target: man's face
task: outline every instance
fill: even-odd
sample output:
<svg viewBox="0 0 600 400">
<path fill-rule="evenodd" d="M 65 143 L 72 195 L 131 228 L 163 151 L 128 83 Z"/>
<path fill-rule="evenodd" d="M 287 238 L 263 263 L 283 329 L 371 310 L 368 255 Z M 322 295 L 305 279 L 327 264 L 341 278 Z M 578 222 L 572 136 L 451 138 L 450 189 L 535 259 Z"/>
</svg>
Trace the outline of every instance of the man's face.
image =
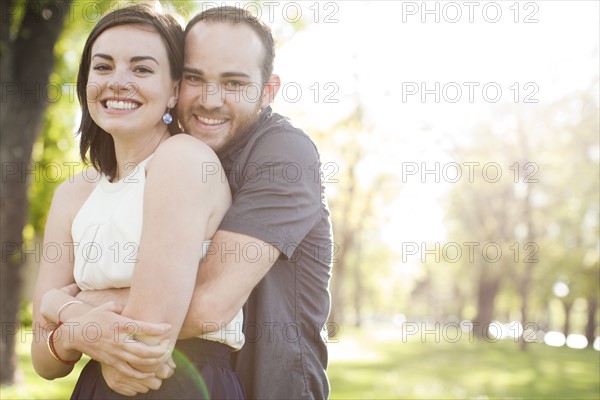
<svg viewBox="0 0 600 400">
<path fill-rule="evenodd" d="M 248 132 L 257 121 L 261 108 L 268 104 L 269 100 L 263 91 L 263 82 L 260 68 L 264 55 L 264 49 L 258 35 L 249 27 L 243 24 L 211 23 L 200 22 L 193 27 L 186 37 L 185 48 L 184 70 L 178 105 L 178 112 L 185 131 L 209 145 L 217 154 L 222 154 Z"/>
</svg>

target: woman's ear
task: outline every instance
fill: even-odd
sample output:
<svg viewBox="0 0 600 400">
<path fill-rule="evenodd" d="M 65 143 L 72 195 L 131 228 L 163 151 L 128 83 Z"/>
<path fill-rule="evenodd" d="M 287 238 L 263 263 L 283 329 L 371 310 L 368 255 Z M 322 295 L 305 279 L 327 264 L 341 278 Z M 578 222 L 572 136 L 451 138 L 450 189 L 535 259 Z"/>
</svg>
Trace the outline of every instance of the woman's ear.
<svg viewBox="0 0 600 400">
<path fill-rule="evenodd" d="M 180 81 L 178 81 L 174 84 L 171 96 L 168 101 L 167 106 L 169 109 L 173 109 L 176 105 L 178 100 L 179 93 Z"/>
</svg>

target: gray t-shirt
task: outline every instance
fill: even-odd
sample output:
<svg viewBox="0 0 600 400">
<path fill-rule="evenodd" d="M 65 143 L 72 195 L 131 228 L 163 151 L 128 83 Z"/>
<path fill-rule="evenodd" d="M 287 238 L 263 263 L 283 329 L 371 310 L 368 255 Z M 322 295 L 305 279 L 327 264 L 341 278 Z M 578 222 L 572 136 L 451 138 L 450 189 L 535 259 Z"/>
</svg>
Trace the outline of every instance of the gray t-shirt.
<svg viewBox="0 0 600 400">
<path fill-rule="evenodd" d="M 320 172 L 319 155 L 315 145 L 305 133 L 291 125 L 288 119 L 274 113 L 267 107 L 262 113 L 256 126 L 242 140 L 221 157 L 233 195 L 233 202 L 219 229 L 248 235 L 269 243 L 278 248 L 282 253 L 266 275 L 253 290 L 244 308 L 244 323 L 245 345 L 235 356 L 235 369 L 243 384 L 248 398 L 273 399 L 319 399 L 329 397 L 329 385 L 325 370 L 327 366 L 327 349 L 322 333 L 330 311 L 329 283 L 333 249 L 331 223 Z M 248 262 L 257 249 L 240 249 L 241 256 L 249 257 Z"/>
</svg>

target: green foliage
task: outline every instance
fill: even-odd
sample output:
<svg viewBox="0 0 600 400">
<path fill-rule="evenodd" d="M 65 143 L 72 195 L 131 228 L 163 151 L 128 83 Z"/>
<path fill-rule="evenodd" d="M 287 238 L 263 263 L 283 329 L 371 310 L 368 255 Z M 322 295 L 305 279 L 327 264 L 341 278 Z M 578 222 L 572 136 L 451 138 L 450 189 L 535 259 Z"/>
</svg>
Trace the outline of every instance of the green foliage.
<svg viewBox="0 0 600 400">
<path fill-rule="evenodd" d="M 27 299 L 23 299 L 21 302 L 21 306 L 19 312 L 19 318 L 21 323 L 25 329 L 26 329 L 32 326 L 32 322 L 33 318 L 32 313 L 32 302 Z"/>
<path fill-rule="evenodd" d="M 34 145 L 32 156 L 33 166 L 35 171 L 29 191 L 29 223 L 25 230 L 25 240 L 31 241 L 42 235 L 53 194 L 59 184 L 83 168 L 83 164 L 74 165 L 79 161 L 75 137 L 77 112 L 79 107 L 76 91 L 76 78 L 80 55 L 86 38 L 99 16 L 91 17 L 86 3 L 74 2 L 62 33 L 54 49 L 56 63 L 54 71 L 51 75 L 45 95 L 50 104 L 44 116 L 42 133 Z M 105 0 L 94 3 L 98 9 L 105 9 L 110 2 Z"/>
<path fill-rule="evenodd" d="M 527 322 L 535 321 L 543 324 L 550 319 L 548 304 L 554 297 L 552 286 L 559 280 L 567 281 L 570 289 L 567 302 L 577 298 L 588 299 L 599 292 L 598 246 L 599 190 L 598 169 L 598 106 L 592 85 L 588 91 L 573 94 L 549 105 L 524 112 L 515 106 L 501 110 L 496 114 L 493 125 L 483 125 L 476 129 L 470 137 L 470 143 L 458 146 L 451 151 L 456 162 L 497 162 L 502 169 L 503 175 L 499 182 L 489 182 L 476 173 L 473 183 L 464 179 L 453 185 L 446 202 L 448 235 L 447 242 L 463 243 L 469 241 L 484 243 L 497 242 L 503 251 L 503 258 L 497 263 L 470 262 L 464 257 L 452 267 L 455 271 L 445 279 L 457 281 L 459 296 L 467 296 L 470 304 L 476 304 L 479 277 L 499 282 L 500 288 L 495 303 L 495 318 L 520 319 L 524 289 L 529 300 Z M 427 269 L 432 279 L 440 273 L 440 267 L 430 265 Z M 432 296 L 439 295 L 442 282 L 431 286 Z M 584 324 L 572 326 L 574 332 L 582 332 Z M 481 262 L 482 254 L 476 253 Z"/>
<path fill-rule="evenodd" d="M 25 240 L 30 241 L 42 236 L 53 194 L 59 184 L 85 167 L 79 157 L 77 136 L 79 103 L 76 92 L 76 78 L 80 60 L 80 55 L 89 32 L 104 12 L 133 3 L 129 1 L 101 0 L 93 3 L 77 1 L 73 3 L 62 34 L 55 46 L 56 66 L 44 95 L 51 102 L 44 116 L 42 133 L 34 145 L 32 157 L 35 172 L 30 175 L 31 183 L 29 194 L 29 223 L 25 229 Z M 193 2 L 170 1 L 164 2 L 166 7 L 171 8 L 176 12 L 187 16 L 195 6 Z M 16 24 L 20 18 L 15 18 Z"/>
<path fill-rule="evenodd" d="M 329 154 L 322 159 L 335 160 L 322 166 L 323 180 L 327 186 L 327 193 L 332 219 L 334 240 L 336 248 L 331 280 L 332 302 L 331 320 L 337 323 L 348 323 L 352 320 L 356 325 L 380 314 L 389 316 L 398 312 L 402 308 L 403 296 L 399 293 L 406 293 L 400 286 L 401 277 L 395 276 L 392 266 L 394 259 L 393 249 L 381 243 L 381 227 L 385 220 L 384 207 L 397 192 L 398 183 L 395 177 L 386 172 L 364 172 L 370 168 L 365 159 L 368 155 L 364 145 L 375 140 L 371 127 L 364 120 L 364 107 L 358 102 L 355 109 L 327 132 L 312 132 L 322 151 Z"/>
</svg>

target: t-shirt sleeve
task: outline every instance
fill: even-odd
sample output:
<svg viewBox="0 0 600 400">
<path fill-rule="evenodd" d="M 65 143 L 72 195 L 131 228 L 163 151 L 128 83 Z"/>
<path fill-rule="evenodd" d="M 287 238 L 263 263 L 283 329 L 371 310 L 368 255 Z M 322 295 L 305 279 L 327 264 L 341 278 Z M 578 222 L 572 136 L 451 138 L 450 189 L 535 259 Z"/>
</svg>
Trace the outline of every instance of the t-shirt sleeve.
<svg viewBox="0 0 600 400">
<path fill-rule="evenodd" d="M 247 163 L 242 167 L 240 179 L 241 184 L 234 196 L 232 205 L 221 223 L 220 229 L 247 235 L 272 244 L 290 259 L 299 244 L 320 218 L 321 206 L 321 187 L 319 157 L 315 146 L 310 139 L 301 133 L 292 131 L 266 134 L 255 144 Z"/>
</svg>

